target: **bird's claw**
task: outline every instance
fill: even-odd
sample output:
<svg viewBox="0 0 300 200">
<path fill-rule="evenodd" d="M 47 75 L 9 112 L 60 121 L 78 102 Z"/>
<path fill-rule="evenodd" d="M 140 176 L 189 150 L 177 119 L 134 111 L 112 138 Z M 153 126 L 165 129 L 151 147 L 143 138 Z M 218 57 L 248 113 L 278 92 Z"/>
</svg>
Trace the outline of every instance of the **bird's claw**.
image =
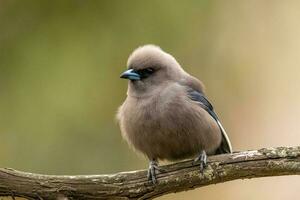
<svg viewBox="0 0 300 200">
<path fill-rule="evenodd" d="M 200 161 L 200 173 L 203 173 L 204 170 L 207 165 L 207 155 L 205 151 L 203 150 L 197 158 L 195 158 L 195 161 L 194 159 L 193 164 L 196 164 L 196 162 Z"/>
<path fill-rule="evenodd" d="M 156 172 L 157 171 L 161 172 L 166 171 L 158 167 L 158 163 L 154 160 L 151 161 L 150 161 L 149 165 L 148 172 L 147 176 L 149 181 L 150 181 L 154 184 L 156 184 L 157 183 Z"/>
</svg>

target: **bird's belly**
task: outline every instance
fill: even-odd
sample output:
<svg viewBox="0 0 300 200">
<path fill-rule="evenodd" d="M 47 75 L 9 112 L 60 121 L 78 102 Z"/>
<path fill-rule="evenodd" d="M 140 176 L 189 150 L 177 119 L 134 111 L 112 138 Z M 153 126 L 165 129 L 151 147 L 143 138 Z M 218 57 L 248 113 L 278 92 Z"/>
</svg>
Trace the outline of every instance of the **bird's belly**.
<svg viewBox="0 0 300 200">
<path fill-rule="evenodd" d="M 190 138 L 183 137 L 183 133 L 182 135 L 178 135 L 176 130 L 167 133 L 159 132 L 155 132 L 153 133 L 153 137 L 160 137 L 159 138 L 159 140 L 147 137 L 149 138 L 148 139 L 149 145 L 145 145 L 141 146 L 140 150 L 146 154 L 150 159 L 173 160 L 178 160 L 192 157 L 199 153 L 201 149 L 201 144 L 197 144 L 197 142 L 193 141 L 192 142 Z"/>
<path fill-rule="evenodd" d="M 194 111 L 195 112 L 201 112 L 191 117 L 191 113 L 185 110 L 177 109 L 177 113 L 172 113 L 171 108 L 166 108 L 163 113 L 159 110 L 148 110 L 148 112 L 136 113 L 136 118 L 132 120 L 130 124 L 134 124 L 135 127 L 127 131 L 128 135 L 128 139 L 134 148 L 142 152 L 150 159 L 155 159 L 178 160 L 192 157 L 204 150 L 209 154 L 213 154 L 220 144 L 221 138 L 221 134 L 217 125 L 206 112 Z M 144 108 L 145 110 L 150 108 Z"/>
</svg>

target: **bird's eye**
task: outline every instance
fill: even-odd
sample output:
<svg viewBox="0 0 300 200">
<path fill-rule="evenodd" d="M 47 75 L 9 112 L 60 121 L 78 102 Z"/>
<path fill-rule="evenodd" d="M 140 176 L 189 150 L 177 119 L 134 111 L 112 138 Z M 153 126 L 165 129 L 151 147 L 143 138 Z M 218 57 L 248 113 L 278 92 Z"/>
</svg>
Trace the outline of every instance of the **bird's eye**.
<svg viewBox="0 0 300 200">
<path fill-rule="evenodd" d="M 141 77 L 142 78 L 146 78 L 155 72 L 156 71 L 152 68 L 145 68 L 147 69 L 142 69 L 137 71 L 137 72 Z"/>
<path fill-rule="evenodd" d="M 152 68 L 146 68 L 148 69 L 144 69 L 149 73 L 153 73 L 154 71 L 154 69 Z"/>
</svg>

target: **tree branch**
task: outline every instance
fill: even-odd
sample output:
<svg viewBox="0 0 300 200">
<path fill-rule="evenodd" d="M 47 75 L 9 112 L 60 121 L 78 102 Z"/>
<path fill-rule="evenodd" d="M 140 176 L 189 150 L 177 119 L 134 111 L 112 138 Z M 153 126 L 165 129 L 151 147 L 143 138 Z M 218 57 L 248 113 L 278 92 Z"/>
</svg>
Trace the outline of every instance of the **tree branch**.
<svg viewBox="0 0 300 200">
<path fill-rule="evenodd" d="M 169 193 L 182 191 L 213 184 L 239 179 L 273 176 L 290 175 L 300 175 L 300 146 L 296 147 L 288 147 L 268 148 L 252 151 L 239 152 L 232 154 L 227 154 L 208 157 L 208 165 L 203 174 L 199 173 L 199 165 L 193 165 L 191 160 L 164 166 L 162 166 L 163 172 L 158 174 L 158 183 L 154 185 L 147 181 L 146 174 L 146 170 L 119 173 L 110 175 L 68 176 L 60 176 L 44 175 L 22 172 L 11 169 L 4 168 L 0 168 L 0 196 L 23 197 L 29 199 L 151 199 Z"/>
</svg>

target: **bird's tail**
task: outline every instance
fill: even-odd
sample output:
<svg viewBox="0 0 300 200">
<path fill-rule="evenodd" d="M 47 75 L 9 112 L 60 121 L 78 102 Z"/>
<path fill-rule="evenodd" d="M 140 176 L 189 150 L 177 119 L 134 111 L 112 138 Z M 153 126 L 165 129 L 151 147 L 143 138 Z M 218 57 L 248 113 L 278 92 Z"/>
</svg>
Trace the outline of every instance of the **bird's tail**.
<svg viewBox="0 0 300 200">
<path fill-rule="evenodd" d="M 222 133 L 222 141 L 220 146 L 218 150 L 219 151 L 221 152 L 219 153 L 232 153 L 232 146 L 228 136 L 225 130 L 219 120 L 216 120 L 218 125 L 219 126 Z"/>
</svg>

